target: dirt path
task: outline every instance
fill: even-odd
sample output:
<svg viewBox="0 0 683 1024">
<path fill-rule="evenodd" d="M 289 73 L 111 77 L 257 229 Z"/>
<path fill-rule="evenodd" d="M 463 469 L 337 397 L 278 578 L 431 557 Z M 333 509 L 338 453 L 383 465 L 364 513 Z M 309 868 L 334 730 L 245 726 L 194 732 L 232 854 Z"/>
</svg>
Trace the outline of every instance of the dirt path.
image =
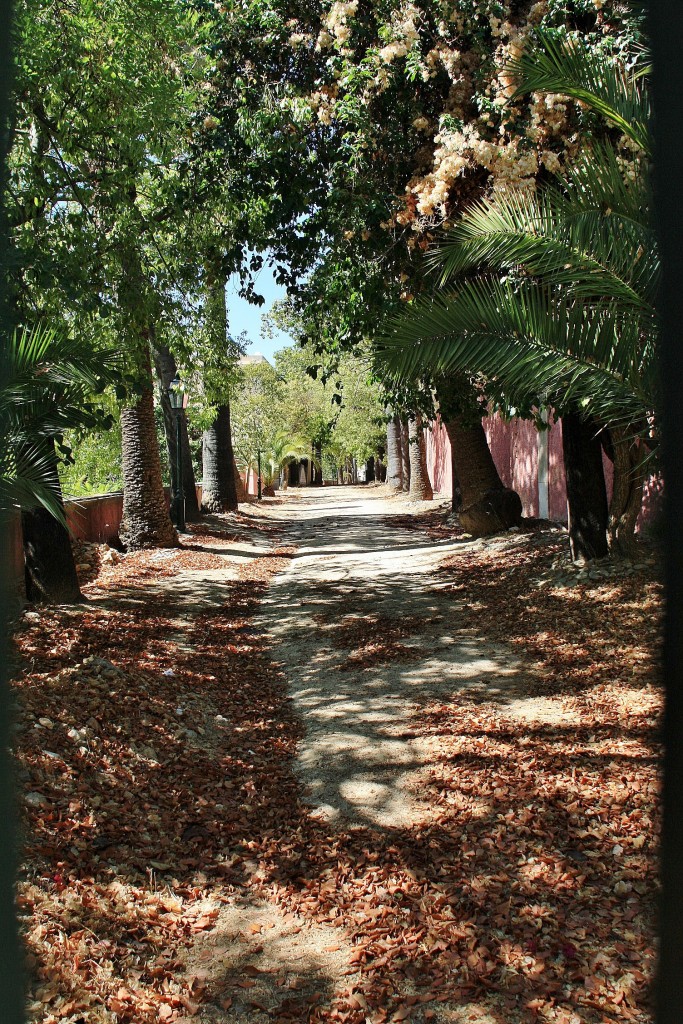
<svg viewBox="0 0 683 1024">
<path fill-rule="evenodd" d="M 18 624 L 18 775 L 24 795 L 28 857 L 20 897 L 31 962 L 30 1019 L 36 1024 L 305 1024 L 600 1024 L 623 1019 L 648 1024 L 647 987 L 651 967 L 655 861 L 650 852 L 656 790 L 656 692 L 646 685 L 655 652 L 657 588 L 643 573 L 566 584 L 553 573 L 564 544 L 557 530 L 533 527 L 476 542 L 441 524 L 438 502 L 415 505 L 373 487 L 293 492 L 199 524 L 178 549 L 117 555 L 96 550 L 84 607 L 27 610 Z M 645 591 L 653 629 L 647 644 L 638 642 Z"/>
<path fill-rule="evenodd" d="M 450 699 L 454 691 L 464 687 L 509 704 L 524 696 L 514 654 L 458 628 L 456 601 L 444 603 L 437 568 L 444 557 L 469 544 L 428 540 L 424 534 L 390 525 L 390 517 L 406 513 L 406 501 L 386 498 L 367 488 L 304 492 L 273 513 L 284 524 L 288 541 L 297 545 L 297 555 L 271 585 L 256 624 L 274 642 L 273 657 L 284 666 L 295 705 L 307 728 L 299 753 L 299 771 L 321 818 L 400 829 L 429 813 L 412 794 L 421 771 L 430 761 L 434 744 L 413 734 L 414 718 L 423 704 Z"/>
</svg>

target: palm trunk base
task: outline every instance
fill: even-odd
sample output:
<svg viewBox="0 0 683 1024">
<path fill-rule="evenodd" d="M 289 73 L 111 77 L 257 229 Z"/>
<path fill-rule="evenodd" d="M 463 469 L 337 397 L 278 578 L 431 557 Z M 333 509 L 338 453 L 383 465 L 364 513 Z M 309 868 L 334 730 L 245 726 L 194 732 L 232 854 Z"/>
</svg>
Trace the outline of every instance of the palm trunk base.
<svg viewBox="0 0 683 1024">
<path fill-rule="evenodd" d="M 461 508 L 459 512 L 459 520 L 464 530 L 474 536 L 483 536 L 503 531 L 519 524 L 522 514 L 522 504 L 519 495 L 513 490 L 504 488 L 487 491 L 477 502 L 467 508 Z"/>
<path fill-rule="evenodd" d="M 625 428 L 613 426 L 610 430 L 610 448 L 607 452 L 613 463 L 614 469 L 613 491 L 608 513 L 607 538 L 610 554 L 617 557 L 632 558 L 637 556 L 638 544 L 635 532 L 636 523 L 642 506 L 643 490 L 646 474 L 642 448 L 634 442 Z"/>
<path fill-rule="evenodd" d="M 66 528 L 44 508 L 22 512 L 23 541 L 24 545 L 26 597 L 30 603 L 68 604 L 80 603 L 84 600 L 80 590 L 69 534 Z"/>
</svg>

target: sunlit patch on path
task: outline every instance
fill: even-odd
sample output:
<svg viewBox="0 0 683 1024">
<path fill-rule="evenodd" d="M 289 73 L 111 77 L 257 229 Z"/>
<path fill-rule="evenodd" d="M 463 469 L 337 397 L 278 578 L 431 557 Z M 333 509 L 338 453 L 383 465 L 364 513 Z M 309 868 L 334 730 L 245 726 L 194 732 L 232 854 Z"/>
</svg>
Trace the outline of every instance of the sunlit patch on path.
<svg viewBox="0 0 683 1024">
<path fill-rule="evenodd" d="M 329 489 L 300 499 L 286 514 L 287 534 L 298 542 L 297 557 L 273 581 L 257 623 L 274 641 L 273 657 L 285 667 L 295 705 L 304 720 L 307 735 L 300 745 L 299 770 L 319 817 L 399 829 L 424 818 L 430 809 L 417 795 L 421 776 L 435 754 L 433 740 L 412 731 L 422 709 L 435 701 L 448 701 L 463 690 L 514 708 L 523 718 L 526 694 L 518 660 L 510 649 L 459 629 L 458 602 L 439 594 L 437 571 L 444 558 L 458 549 L 453 542 L 435 541 L 412 530 L 391 526 L 386 517 L 403 510 L 396 503 L 358 489 L 340 495 Z"/>
</svg>

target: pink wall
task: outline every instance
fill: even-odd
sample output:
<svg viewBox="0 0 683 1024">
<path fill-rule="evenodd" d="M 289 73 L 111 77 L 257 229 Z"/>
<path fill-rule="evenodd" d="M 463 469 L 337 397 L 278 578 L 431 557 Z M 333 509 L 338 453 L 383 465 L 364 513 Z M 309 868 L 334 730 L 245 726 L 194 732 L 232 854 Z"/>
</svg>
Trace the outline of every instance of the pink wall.
<svg viewBox="0 0 683 1024">
<path fill-rule="evenodd" d="M 506 421 L 497 415 L 483 419 L 484 428 L 494 461 L 504 484 L 518 492 L 522 500 L 524 516 L 538 517 L 538 494 L 537 483 L 538 461 L 537 433 L 533 424 L 528 421 L 517 419 Z"/>
<path fill-rule="evenodd" d="M 441 424 L 439 416 L 431 425 L 431 429 L 425 433 L 427 441 L 427 455 L 430 480 L 435 491 L 445 494 L 452 495 L 452 470 L 450 442 L 446 431 Z"/>
<path fill-rule="evenodd" d="M 67 500 L 65 504 L 67 523 L 72 534 L 77 538 L 88 541 L 109 543 L 117 537 L 122 517 L 123 503 L 123 492 L 118 492 L 98 496 Z"/>
<path fill-rule="evenodd" d="M 565 477 L 562 446 L 562 428 L 561 421 L 551 422 L 548 432 L 548 496 L 549 518 L 554 521 L 567 522 L 567 515 Z"/>
<path fill-rule="evenodd" d="M 503 483 L 517 491 L 522 501 L 523 513 L 526 517 L 539 517 L 538 484 L 538 433 L 532 421 L 517 419 L 506 421 L 497 414 L 483 418 L 484 428 L 495 464 Z M 547 433 L 548 459 L 548 507 L 550 520 L 567 522 L 566 492 L 562 446 L 562 421 L 552 421 Z M 448 497 L 452 496 L 452 477 L 449 437 L 437 417 L 426 434 L 427 462 L 431 481 L 435 490 Z M 640 528 L 652 521 L 661 505 L 662 493 L 661 477 L 653 475 L 646 481 L 642 511 L 638 523 Z M 602 454 L 608 495 L 611 496 L 613 473 L 612 463 Z"/>
</svg>

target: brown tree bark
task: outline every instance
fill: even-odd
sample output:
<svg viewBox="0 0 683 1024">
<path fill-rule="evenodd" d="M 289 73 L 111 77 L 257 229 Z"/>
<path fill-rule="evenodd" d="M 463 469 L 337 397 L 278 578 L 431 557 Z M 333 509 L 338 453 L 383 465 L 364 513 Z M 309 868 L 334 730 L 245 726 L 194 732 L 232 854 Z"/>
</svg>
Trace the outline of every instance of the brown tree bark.
<svg viewBox="0 0 683 1024">
<path fill-rule="evenodd" d="M 236 467 L 231 432 L 229 401 L 227 397 L 218 405 L 215 420 L 208 429 L 204 431 L 202 449 L 203 460 L 202 509 L 211 512 L 221 512 L 236 511 L 238 506 Z M 225 276 L 219 259 L 207 260 L 206 315 L 213 346 L 220 352 L 225 346 L 227 341 L 227 313 L 225 299 Z"/>
<path fill-rule="evenodd" d="M 143 392 L 135 405 L 126 407 L 121 412 L 123 481 L 124 485 L 123 514 L 119 535 L 124 547 L 130 550 L 152 547 L 170 547 L 178 545 L 178 539 L 170 518 L 169 510 L 163 486 L 155 420 L 149 347 L 145 342 L 141 355 L 141 366 L 144 376 Z"/>
<path fill-rule="evenodd" d="M 214 513 L 219 512 L 236 511 L 238 506 L 235 473 L 235 462 L 231 436 L 230 413 L 229 405 L 226 403 L 218 407 L 214 423 L 203 433 L 203 460 L 202 509 Z"/>
<path fill-rule="evenodd" d="M 403 475 L 401 425 L 398 416 L 394 416 L 386 423 L 387 439 L 387 482 L 392 490 L 399 491 L 403 490 Z"/>
<path fill-rule="evenodd" d="M 577 413 L 569 412 L 562 416 L 562 438 L 566 480 L 571 558 L 576 562 L 606 556 L 609 550 L 607 541 L 608 507 L 602 460 L 602 446 L 593 421 L 582 419 Z"/>
<path fill-rule="evenodd" d="M 453 473 L 453 488 L 455 497 L 457 484 L 459 488 L 461 504 L 459 516 L 462 527 L 474 536 L 482 536 L 508 529 L 519 524 L 522 514 L 521 500 L 516 492 L 504 486 L 501 480 L 491 454 L 481 419 L 471 425 L 462 416 L 452 416 L 443 423 L 450 439 Z"/>
<path fill-rule="evenodd" d="M 409 493 L 411 498 L 415 500 L 433 500 L 433 491 L 428 473 L 426 455 L 426 447 L 421 415 L 417 413 L 410 417 L 408 422 L 409 440 L 410 475 L 410 486 Z"/>
<path fill-rule="evenodd" d="M 642 506 L 643 488 L 647 470 L 642 464 L 644 455 L 643 449 L 634 441 L 631 433 L 622 427 L 611 427 L 609 431 L 611 446 L 610 456 L 614 467 L 613 490 L 608 512 L 607 535 L 608 546 L 611 554 L 626 557 L 633 557 L 637 552 L 637 542 L 635 532 L 636 522 Z"/>
<path fill-rule="evenodd" d="M 174 357 L 167 345 L 159 342 L 152 334 L 152 350 L 155 367 L 160 386 L 160 402 L 163 414 L 165 436 L 169 462 L 172 493 L 177 491 L 177 447 L 176 414 L 181 416 L 181 430 L 183 490 L 185 498 L 185 514 L 187 520 L 197 519 L 200 514 L 192 457 L 190 447 L 186 414 L 184 410 L 178 414 L 172 410 L 168 394 L 169 384 L 177 377 L 177 367 Z"/>
<path fill-rule="evenodd" d="M 399 419 L 400 428 L 401 450 L 401 465 L 402 469 L 401 482 L 401 488 L 403 492 L 409 492 L 410 488 L 410 477 L 411 473 L 409 435 L 407 420 Z"/>
</svg>

